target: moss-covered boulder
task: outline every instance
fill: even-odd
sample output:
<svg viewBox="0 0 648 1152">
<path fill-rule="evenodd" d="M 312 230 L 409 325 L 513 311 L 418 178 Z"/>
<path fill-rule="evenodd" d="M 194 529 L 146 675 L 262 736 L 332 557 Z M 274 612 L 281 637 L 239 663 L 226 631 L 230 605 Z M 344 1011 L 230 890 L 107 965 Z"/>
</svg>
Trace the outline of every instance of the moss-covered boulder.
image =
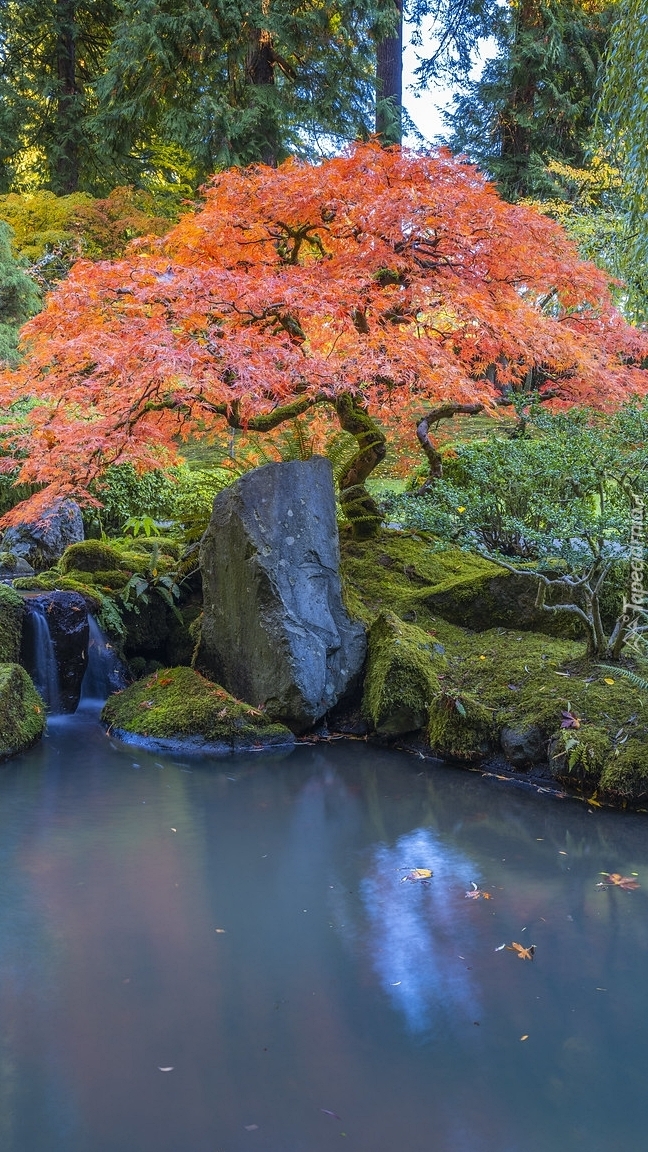
<svg viewBox="0 0 648 1152">
<path fill-rule="evenodd" d="M 282 725 L 269 723 L 262 712 L 234 698 L 223 689 L 186 666 L 162 670 L 134 684 L 109 699 L 102 713 L 103 722 L 120 738 L 152 746 L 180 749 L 186 752 L 227 752 L 245 748 L 293 743 L 295 737 Z"/>
<path fill-rule="evenodd" d="M 0 664 L 0 759 L 5 759 L 28 748 L 41 737 L 45 726 L 45 707 L 29 676 L 22 666 L 13 662 Z"/>
<path fill-rule="evenodd" d="M 376 538 L 365 541 L 352 540 L 348 535 L 341 539 L 341 569 L 348 608 L 367 623 L 386 607 L 403 619 L 420 624 L 430 615 L 440 616 L 449 622 L 474 630 L 486 630 L 496 625 L 568 637 L 579 636 L 579 624 L 571 614 L 554 614 L 535 608 L 536 581 L 512 574 L 480 556 L 454 548 L 441 549 L 432 534 L 384 530 Z"/>
<path fill-rule="evenodd" d="M 485 706 L 469 692 L 458 693 L 452 690 L 446 690 L 434 700 L 430 708 L 427 734 L 430 746 L 435 755 L 444 758 L 469 762 L 482 759 L 492 751 L 497 738 L 497 729 L 493 709 Z"/>
<path fill-rule="evenodd" d="M 444 649 L 432 636 L 416 626 L 405 623 L 392 613 L 382 613 L 371 626 L 368 639 L 368 651 L 362 707 L 363 714 L 370 720 L 379 735 L 393 736 L 414 731 L 425 726 L 430 705 L 440 691 L 438 674 L 445 666 Z"/>
<path fill-rule="evenodd" d="M 119 552 L 109 544 L 103 541 L 93 540 L 87 540 L 72 545 L 66 549 L 58 564 L 58 568 L 62 574 L 69 574 L 73 572 L 82 572 L 93 573 L 99 571 L 113 571 L 119 568 L 121 564 L 121 557 Z"/>
<path fill-rule="evenodd" d="M 0 664 L 18 662 L 20 652 L 25 606 L 23 598 L 13 588 L 0 583 Z"/>
</svg>

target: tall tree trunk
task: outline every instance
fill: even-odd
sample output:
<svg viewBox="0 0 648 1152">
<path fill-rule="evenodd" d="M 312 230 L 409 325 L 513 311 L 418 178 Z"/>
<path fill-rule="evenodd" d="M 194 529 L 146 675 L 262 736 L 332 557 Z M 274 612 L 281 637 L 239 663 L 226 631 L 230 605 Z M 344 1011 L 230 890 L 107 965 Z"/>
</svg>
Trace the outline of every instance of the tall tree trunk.
<svg viewBox="0 0 648 1152">
<path fill-rule="evenodd" d="M 275 58 L 271 32 L 265 27 L 253 27 L 250 32 L 245 67 L 246 84 L 257 89 L 273 89 L 275 84 Z M 268 106 L 262 96 L 261 103 L 266 105 L 266 113 L 261 119 L 260 160 L 267 165 L 276 167 L 279 157 L 279 132 L 275 114 Z M 262 0 L 261 6 L 262 16 L 266 17 L 269 13 L 269 0 Z"/>
<path fill-rule="evenodd" d="M 402 67 L 403 45 L 403 11 L 402 0 L 394 0 L 396 12 L 397 28 L 395 34 L 379 42 L 377 46 L 376 79 L 376 118 L 375 123 L 376 133 L 384 144 L 400 144 L 402 140 Z"/>
<path fill-rule="evenodd" d="M 72 193 L 78 189 L 80 170 L 80 114 L 79 101 L 80 91 L 77 81 L 77 69 L 76 50 L 77 45 L 76 16 L 76 0 L 56 0 L 56 59 L 57 93 L 52 149 L 51 180 L 54 192 L 60 195 Z"/>
</svg>

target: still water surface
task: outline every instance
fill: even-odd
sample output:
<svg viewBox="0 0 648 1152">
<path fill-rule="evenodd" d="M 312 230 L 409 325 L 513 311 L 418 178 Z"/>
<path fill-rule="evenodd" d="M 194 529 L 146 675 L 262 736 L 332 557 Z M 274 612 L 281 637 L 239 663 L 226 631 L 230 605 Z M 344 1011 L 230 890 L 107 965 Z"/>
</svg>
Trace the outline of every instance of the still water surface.
<svg viewBox="0 0 648 1152">
<path fill-rule="evenodd" d="M 415 759 L 351 743 L 208 761 L 150 755 L 112 743 L 90 716 L 53 719 L 43 745 L 0 769 L 0 1148 L 6 1152 L 467 1152 L 646 1152 L 648 1125 L 648 817 L 596 811 L 451 769 L 425 767 Z M 597 888 L 603 872 L 638 873 L 639 891 Z M 499 946 L 514 941 L 538 946 L 532 963 Z M 429 884 L 403 878 L 412 867 L 433 870 Z M 492 894 L 491 900 L 465 898 L 473 883 Z"/>
</svg>

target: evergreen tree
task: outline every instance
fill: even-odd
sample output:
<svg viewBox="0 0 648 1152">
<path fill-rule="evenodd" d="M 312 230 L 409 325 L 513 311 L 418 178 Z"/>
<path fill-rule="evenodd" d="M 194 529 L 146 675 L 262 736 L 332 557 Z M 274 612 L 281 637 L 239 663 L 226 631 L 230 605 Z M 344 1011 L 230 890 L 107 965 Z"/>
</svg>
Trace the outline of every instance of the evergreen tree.
<svg viewBox="0 0 648 1152">
<path fill-rule="evenodd" d="M 648 15 L 644 0 L 623 0 L 612 35 L 601 108 L 601 121 L 607 129 L 621 160 L 624 183 L 623 187 L 626 222 L 624 241 L 624 272 L 630 283 L 638 286 L 644 300 L 648 299 Z M 648 306 L 643 309 L 642 317 L 645 322 Z"/>
<path fill-rule="evenodd" d="M 484 167 L 497 180 L 503 193 L 511 199 L 556 194 L 556 185 L 547 166 L 552 158 L 580 167 L 584 162 L 595 117 L 597 87 L 617 0 L 512 0 L 508 8 L 495 12 L 492 30 L 500 46 L 497 56 L 488 62 L 480 79 L 464 85 L 447 120 L 452 131 L 450 143 L 455 152 L 465 152 Z"/>
<path fill-rule="evenodd" d="M 98 85 L 100 108 L 96 126 L 118 158 L 127 157 L 131 174 L 156 164 L 166 149 L 177 147 L 193 158 L 199 180 L 223 166 L 261 161 L 275 165 L 290 152 L 317 155 L 322 136 L 348 140 L 369 133 L 374 87 L 374 39 L 381 39 L 393 26 L 393 0 L 367 0 L 354 4 L 339 0 L 296 4 L 290 0 L 250 0 L 244 4 L 219 0 L 122 0 L 106 73 Z"/>
<path fill-rule="evenodd" d="M 80 188 L 93 189 L 111 184 L 100 149 L 89 130 L 89 117 L 93 109 L 93 85 L 102 70 L 104 56 L 109 44 L 114 11 L 113 0 L 0 0 L 0 190 L 43 185 L 58 194 L 70 194 Z"/>
<path fill-rule="evenodd" d="M 14 365 L 18 359 L 17 345 L 19 329 L 31 316 L 35 315 L 40 306 L 40 293 L 35 283 L 13 255 L 11 245 L 11 228 L 0 220 L 0 363 Z"/>
</svg>

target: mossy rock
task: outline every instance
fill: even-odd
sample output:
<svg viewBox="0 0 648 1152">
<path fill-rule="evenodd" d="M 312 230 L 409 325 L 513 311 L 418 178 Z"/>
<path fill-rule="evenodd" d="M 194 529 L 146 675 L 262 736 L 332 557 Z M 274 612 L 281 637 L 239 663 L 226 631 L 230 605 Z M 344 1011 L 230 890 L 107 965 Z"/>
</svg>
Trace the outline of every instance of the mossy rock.
<svg viewBox="0 0 648 1152">
<path fill-rule="evenodd" d="M 368 638 L 368 651 L 362 708 L 363 715 L 371 721 L 378 734 L 386 736 L 393 736 L 423 728 L 426 722 L 429 706 L 440 690 L 438 672 L 446 666 L 442 646 L 420 628 L 407 624 L 391 613 L 382 613 L 371 626 Z"/>
<path fill-rule="evenodd" d="M 496 625 L 567 637 L 578 637 L 579 624 L 571 614 L 552 614 L 535 608 L 536 583 L 528 578 L 514 575 L 480 556 L 454 548 L 441 549 L 431 534 L 383 530 L 374 539 L 363 541 L 352 540 L 343 534 L 341 538 L 341 569 L 347 609 L 368 625 L 382 609 L 388 608 L 407 621 L 423 625 L 429 616 L 440 616 L 452 623 L 475 630 L 486 630 Z"/>
<path fill-rule="evenodd" d="M 121 570 L 98 570 L 92 574 L 92 581 L 95 586 L 106 592 L 119 591 L 123 589 L 128 581 L 129 577 L 128 572 Z"/>
<path fill-rule="evenodd" d="M 0 759 L 4 759 L 27 749 L 41 737 L 44 730 L 46 717 L 44 704 L 26 671 L 17 662 L 0 663 Z"/>
<path fill-rule="evenodd" d="M 293 743 L 294 737 L 285 726 L 269 723 L 262 712 L 232 697 L 223 689 L 186 666 L 163 670 L 138 682 L 109 699 L 102 713 L 103 722 L 119 736 L 141 738 L 142 743 L 181 745 L 187 751 L 230 751 L 246 747 Z"/>
<path fill-rule="evenodd" d="M 84 574 L 84 581 L 67 576 L 63 576 L 56 572 L 45 572 L 37 576 L 21 578 L 13 581 L 13 589 L 34 592 L 69 591 L 76 592 L 83 596 L 89 611 L 95 614 L 100 611 L 103 600 L 100 592 L 94 589 L 93 583 L 87 581 L 87 574 Z"/>
<path fill-rule="evenodd" d="M 599 792 L 606 800 L 622 805 L 644 802 L 648 799 L 648 739 L 629 738 L 625 744 L 616 747 L 608 757 L 600 777 Z"/>
<path fill-rule="evenodd" d="M 497 727 L 494 720 L 493 710 L 485 706 L 469 693 L 457 695 L 450 691 L 444 691 L 433 702 L 430 709 L 427 735 L 431 749 L 437 756 L 469 763 L 482 759 L 492 751 L 497 739 Z"/>
<path fill-rule="evenodd" d="M 602 728 L 592 724 L 584 724 L 577 729 L 571 728 L 561 729 L 551 740 L 548 753 L 552 777 L 568 786 L 581 785 L 587 790 L 593 790 L 598 785 L 607 760 L 613 750 L 611 735 Z"/>
<path fill-rule="evenodd" d="M 24 600 L 14 589 L 7 585 L 0 583 L 0 664 L 18 662 L 20 652 L 23 622 L 25 610 Z"/>
<path fill-rule="evenodd" d="M 91 573 L 118 569 L 121 564 L 121 557 L 119 552 L 105 541 L 87 540 L 71 545 L 66 549 L 58 563 L 58 568 L 63 575 L 75 572 L 84 572 Z"/>
</svg>

